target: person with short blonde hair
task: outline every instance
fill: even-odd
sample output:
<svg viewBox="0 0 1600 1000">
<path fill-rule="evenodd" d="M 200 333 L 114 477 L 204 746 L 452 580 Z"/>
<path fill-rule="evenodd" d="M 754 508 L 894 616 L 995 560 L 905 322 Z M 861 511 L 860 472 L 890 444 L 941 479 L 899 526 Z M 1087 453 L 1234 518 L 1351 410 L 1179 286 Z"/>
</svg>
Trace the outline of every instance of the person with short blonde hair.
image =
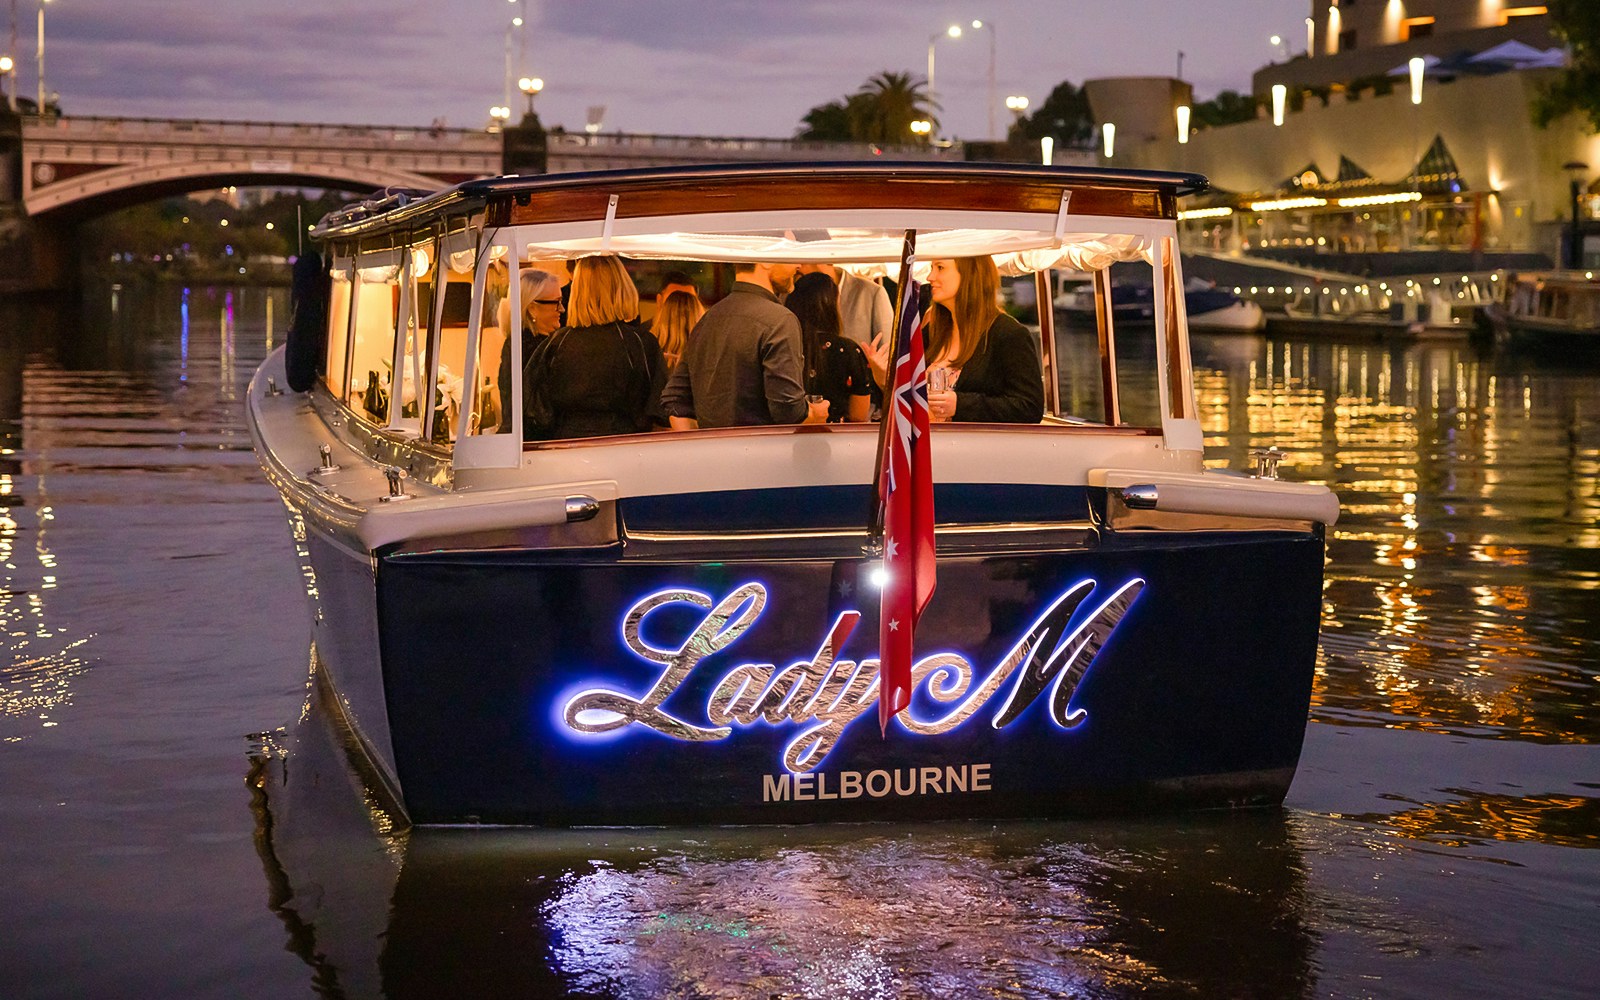
<svg viewBox="0 0 1600 1000">
<path fill-rule="evenodd" d="M 613 256 L 581 258 L 574 267 L 568 310 L 568 324 L 541 340 L 524 367 L 524 436 L 533 439 L 561 439 L 644 432 L 666 424 L 659 400 L 668 375 L 660 347 L 654 336 L 633 323 L 638 311 L 638 291 L 621 261 Z M 534 390 L 541 391 L 554 421 L 548 426 L 534 426 L 527 399 Z"/>
<path fill-rule="evenodd" d="M 615 322 L 631 323 L 639 317 L 639 298 L 637 287 L 618 257 L 607 255 L 580 258 L 574 267 L 567 310 L 567 325 L 574 327 L 589 327 Z"/>
</svg>

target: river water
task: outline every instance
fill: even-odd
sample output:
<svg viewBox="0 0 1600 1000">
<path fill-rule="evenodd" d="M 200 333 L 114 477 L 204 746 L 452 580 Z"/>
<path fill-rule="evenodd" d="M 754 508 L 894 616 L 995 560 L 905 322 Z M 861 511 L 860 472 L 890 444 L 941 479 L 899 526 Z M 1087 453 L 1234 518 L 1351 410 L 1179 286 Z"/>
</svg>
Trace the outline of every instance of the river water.
<svg viewBox="0 0 1600 1000">
<path fill-rule="evenodd" d="M 558 997 L 1593 997 L 1600 968 L 1600 365 L 1503 356 L 1457 341 L 1391 346 L 1199 337 L 1194 357 L 1210 458 L 1241 468 L 1250 449 L 1274 442 L 1289 452 L 1287 476 L 1333 483 L 1345 506 L 1332 534 L 1314 705 L 1300 771 L 1282 811 L 1051 823 L 664 831 L 400 831 L 347 766 L 312 694 L 305 585 L 279 500 L 260 475 L 240 413 L 245 381 L 284 328 L 282 292 L 199 288 L 145 293 L 97 288 L 80 303 L 0 304 L 0 998 Z M 1084 352 L 1088 338 L 1067 332 L 1063 349 Z"/>
</svg>

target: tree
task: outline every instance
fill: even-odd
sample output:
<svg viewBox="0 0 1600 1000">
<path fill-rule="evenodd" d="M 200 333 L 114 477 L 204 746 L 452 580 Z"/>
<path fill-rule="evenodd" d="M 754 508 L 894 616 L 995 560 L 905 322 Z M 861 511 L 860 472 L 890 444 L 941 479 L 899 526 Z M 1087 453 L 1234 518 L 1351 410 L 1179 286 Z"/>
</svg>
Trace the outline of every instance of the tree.
<svg viewBox="0 0 1600 1000">
<path fill-rule="evenodd" d="M 1538 95 L 1533 106 L 1534 122 L 1542 128 L 1568 113 L 1575 112 L 1585 116 L 1592 130 L 1600 132 L 1600 5 L 1591 0 L 1548 0 L 1548 11 L 1556 33 L 1565 42 L 1569 52 L 1569 65 L 1555 81 Z"/>
<path fill-rule="evenodd" d="M 1223 90 L 1212 100 L 1195 104 L 1192 109 L 1191 120 L 1195 128 L 1208 128 L 1253 120 L 1257 115 L 1257 103 L 1254 97 L 1231 90 Z"/>
<path fill-rule="evenodd" d="M 921 119 L 937 124 L 924 84 L 909 73 L 885 71 L 870 78 L 853 94 L 812 108 L 802 119 L 803 126 L 796 138 L 823 141 L 848 141 L 887 144 L 900 144 L 912 140 L 911 122 Z"/>
<path fill-rule="evenodd" d="M 1033 114 L 1020 116 L 1009 131 L 1010 141 L 1033 144 L 1047 136 L 1053 138 L 1056 144 L 1066 147 L 1086 147 L 1094 141 L 1096 127 L 1085 92 L 1069 82 L 1062 82 L 1055 87 L 1045 101 Z"/>
</svg>

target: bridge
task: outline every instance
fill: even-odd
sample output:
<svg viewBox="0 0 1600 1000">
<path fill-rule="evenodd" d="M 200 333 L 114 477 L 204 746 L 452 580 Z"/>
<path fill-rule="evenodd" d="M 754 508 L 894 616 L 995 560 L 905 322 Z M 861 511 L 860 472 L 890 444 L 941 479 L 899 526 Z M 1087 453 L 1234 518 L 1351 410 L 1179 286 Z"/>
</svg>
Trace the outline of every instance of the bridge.
<svg viewBox="0 0 1600 1000">
<path fill-rule="evenodd" d="M 923 146 L 881 147 L 852 143 L 820 143 L 778 139 L 546 132 L 537 127 L 509 126 L 501 132 L 440 128 L 88 117 L 22 118 L 20 132 L 20 202 L 31 218 L 60 213 L 78 218 L 188 191 L 226 186 L 320 187 L 365 192 L 394 185 L 432 190 L 475 178 L 513 172 L 553 172 L 732 161 L 960 158 L 961 149 Z M 530 139 L 543 147 L 542 163 L 518 162 Z"/>
<path fill-rule="evenodd" d="M 0 106 L 0 292 L 67 287 L 75 280 L 73 228 L 81 221 L 139 203 L 199 190 L 235 186 L 323 188 L 363 193 L 394 185 L 431 190 L 484 176 L 725 162 L 964 158 L 963 147 L 904 146 L 896 147 L 776 139 L 545 131 L 533 115 L 497 131 L 426 127 L 67 116 L 23 117 Z"/>
</svg>

